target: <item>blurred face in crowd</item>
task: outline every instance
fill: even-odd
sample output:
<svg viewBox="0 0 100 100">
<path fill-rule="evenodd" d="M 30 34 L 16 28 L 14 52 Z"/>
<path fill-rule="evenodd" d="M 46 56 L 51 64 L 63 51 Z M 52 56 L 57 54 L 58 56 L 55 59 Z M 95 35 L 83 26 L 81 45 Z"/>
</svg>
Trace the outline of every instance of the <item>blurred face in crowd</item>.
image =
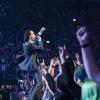
<svg viewBox="0 0 100 100">
<path fill-rule="evenodd" d="M 35 33 L 32 31 L 28 32 L 30 33 L 29 38 L 31 41 L 34 41 L 36 36 L 35 37 Z"/>
</svg>

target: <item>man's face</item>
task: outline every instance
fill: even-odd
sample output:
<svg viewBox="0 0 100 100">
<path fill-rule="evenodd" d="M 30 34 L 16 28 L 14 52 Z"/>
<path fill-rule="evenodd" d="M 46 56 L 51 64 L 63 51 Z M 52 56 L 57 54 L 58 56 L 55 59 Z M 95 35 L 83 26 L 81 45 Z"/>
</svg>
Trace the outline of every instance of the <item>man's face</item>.
<svg viewBox="0 0 100 100">
<path fill-rule="evenodd" d="M 32 31 L 30 31 L 30 36 L 29 37 L 33 42 L 35 40 L 35 36 L 36 37 L 34 32 Z"/>
</svg>

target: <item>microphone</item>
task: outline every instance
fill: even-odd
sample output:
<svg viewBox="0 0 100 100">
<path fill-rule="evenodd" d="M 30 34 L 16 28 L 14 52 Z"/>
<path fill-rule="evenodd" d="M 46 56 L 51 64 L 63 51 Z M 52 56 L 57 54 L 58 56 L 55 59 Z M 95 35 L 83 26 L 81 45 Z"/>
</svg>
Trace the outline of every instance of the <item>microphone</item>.
<svg viewBox="0 0 100 100">
<path fill-rule="evenodd" d="M 41 36 L 42 36 L 42 33 L 44 32 L 38 32 L 40 33 L 36 34 L 36 37 Z"/>
<path fill-rule="evenodd" d="M 41 36 L 44 31 L 45 31 L 45 27 L 42 27 L 41 29 L 36 36 Z"/>
<path fill-rule="evenodd" d="M 39 32 L 36 36 L 41 36 L 43 32 Z"/>
</svg>

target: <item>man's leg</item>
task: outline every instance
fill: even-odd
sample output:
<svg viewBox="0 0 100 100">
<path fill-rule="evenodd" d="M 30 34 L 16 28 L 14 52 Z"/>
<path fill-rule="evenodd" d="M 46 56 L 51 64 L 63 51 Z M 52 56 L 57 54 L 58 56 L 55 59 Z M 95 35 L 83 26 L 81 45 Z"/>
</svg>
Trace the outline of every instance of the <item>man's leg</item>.
<svg viewBox="0 0 100 100">
<path fill-rule="evenodd" d="M 35 98 L 37 95 L 38 97 L 37 96 L 38 99 L 39 100 L 41 98 L 41 94 L 42 86 L 42 77 L 40 76 L 42 76 L 39 70 L 36 70 L 34 73 L 36 81 L 36 86 L 31 90 L 31 94 L 29 94 L 30 96 L 29 100 L 36 100 Z"/>
</svg>

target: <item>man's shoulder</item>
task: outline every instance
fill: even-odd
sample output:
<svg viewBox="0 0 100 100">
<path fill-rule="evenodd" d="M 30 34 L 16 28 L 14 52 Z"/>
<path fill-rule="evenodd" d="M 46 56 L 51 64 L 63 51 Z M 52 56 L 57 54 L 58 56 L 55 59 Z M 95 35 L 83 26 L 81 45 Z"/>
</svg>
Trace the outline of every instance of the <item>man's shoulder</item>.
<svg viewBox="0 0 100 100">
<path fill-rule="evenodd" d="M 26 47 L 30 45 L 30 43 L 28 42 L 24 42 L 23 45 L 23 47 Z"/>
</svg>

